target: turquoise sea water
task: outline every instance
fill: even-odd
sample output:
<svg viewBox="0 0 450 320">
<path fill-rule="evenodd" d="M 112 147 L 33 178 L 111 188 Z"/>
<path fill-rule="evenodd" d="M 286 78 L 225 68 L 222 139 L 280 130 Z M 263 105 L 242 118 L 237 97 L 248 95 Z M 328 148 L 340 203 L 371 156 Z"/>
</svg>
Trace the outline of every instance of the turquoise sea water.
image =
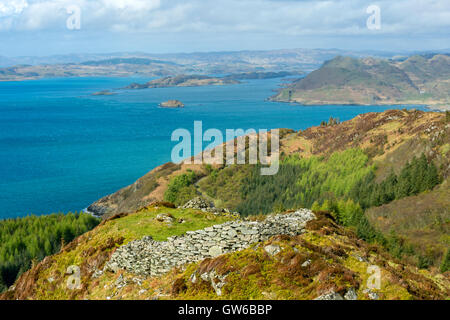
<svg viewBox="0 0 450 320">
<path fill-rule="evenodd" d="M 192 132 L 194 120 L 203 120 L 203 129 L 216 128 L 223 130 L 227 128 L 260 129 L 282 128 L 303 129 L 326 120 L 331 116 L 346 120 L 362 113 L 403 107 L 399 106 L 296 106 L 265 101 L 280 84 L 281 79 L 255 80 L 238 85 L 185 88 L 168 88 L 124 91 L 112 96 L 91 96 L 92 92 L 123 87 L 135 81 L 144 82 L 150 79 L 118 78 L 65 78 L 18 82 L 0 82 L 0 218 L 68 211 L 81 210 L 96 200 L 133 182 L 153 168 L 170 160 L 171 150 L 176 143 L 170 140 L 172 130 L 184 127 Z M 179 99 L 187 106 L 183 109 L 158 109 L 158 103 L 170 99 Z"/>
</svg>

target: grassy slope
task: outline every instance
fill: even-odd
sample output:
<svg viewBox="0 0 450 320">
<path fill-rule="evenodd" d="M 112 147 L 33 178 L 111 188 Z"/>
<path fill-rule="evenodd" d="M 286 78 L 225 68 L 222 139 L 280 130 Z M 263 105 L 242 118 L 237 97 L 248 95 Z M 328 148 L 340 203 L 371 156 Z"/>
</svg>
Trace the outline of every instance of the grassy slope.
<svg viewBox="0 0 450 320">
<path fill-rule="evenodd" d="M 442 299 L 449 295 L 449 281 L 444 276 L 415 268 L 395 260 L 378 247 L 368 245 L 359 239 L 350 231 L 335 224 L 329 215 L 318 214 L 319 219 L 309 223 L 305 234 L 295 237 L 281 236 L 275 237 L 263 244 L 255 245 L 248 249 L 191 264 L 183 270 L 174 269 L 168 274 L 159 278 L 138 279 L 134 275 L 121 271 L 115 274 L 107 272 L 97 278 L 93 277 L 93 271 L 102 267 L 114 248 L 144 235 L 152 235 L 155 239 L 164 240 L 170 235 L 181 234 L 188 230 L 196 229 L 222 222 L 232 217 L 219 217 L 192 210 L 172 209 L 161 207 L 146 209 L 136 213 L 105 222 L 94 230 L 80 237 L 65 248 L 59 254 L 49 257 L 21 277 L 16 284 L 16 288 L 0 298 L 17 299 L 223 299 L 312 299 L 332 289 L 343 294 L 350 286 L 356 290 L 360 299 L 368 299 L 366 292 L 368 275 L 367 266 L 374 264 L 381 268 L 381 288 L 377 293 L 381 299 Z M 70 290 L 65 286 L 69 275 L 65 274 L 67 267 L 74 264 L 81 266 L 82 286 L 81 290 Z M 209 282 L 201 280 L 200 274 L 213 271 L 220 275 L 226 275 L 225 285 L 222 289 L 222 296 L 217 295 Z M 187 223 L 168 227 L 154 219 L 159 212 L 169 212 L 177 218 L 185 219 Z M 279 245 L 282 251 L 272 258 L 263 250 L 266 244 Z M 194 284 L 190 279 L 195 272 L 198 281 Z M 126 281 L 126 285 L 121 287 L 116 284 Z M 308 259 L 311 264 L 302 267 Z"/>
<path fill-rule="evenodd" d="M 206 272 L 214 271 L 218 274 L 227 275 L 226 285 L 222 289 L 221 299 L 312 299 L 331 290 L 343 294 L 350 288 L 354 288 L 360 299 L 369 299 L 364 291 L 367 287 L 368 274 L 366 269 L 371 265 L 378 265 L 381 269 L 381 288 L 378 292 L 380 299 L 426 299 L 443 298 L 449 295 L 449 286 L 448 279 L 441 275 L 433 275 L 397 261 L 375 246 L 370 246 L 356 238 L 352 232 L 335 224 L 329 216 L 319 214 L 319 219 L 308 223 L 306 233 L 297 237 L 278 236 L 260 245 L 256 245 L 243 251 L 207 260 L 190 266 L 184 273 L 173 275 L 178 281 L 171 283 L 171 297 L 182 299 L 214 299 L 218 296 L 207 284 L 201 281 L 192 284 L 192 274 L 198 276 Z M 272 257 L 265 252 L 264 247 L 269 244 L 281 246 L 281 252 Z M 309 260 L 309 266 L 302 265 Z"/>
<path fill-rule="evenodd" d="M 433 261 L 440 261 L 445 253 L 446 249 L 450 247 L 450 189 L 447 181 L 441 185 L 437 187 L 432 191 L 394 201 L 388 204 L 377 207 L 371 208 L 365 213 L 373 225 L 387 235 L 392 233 L 412 244 L 415 250 L 423 256 Z"/>
<path fill-rule="evenodd" d="M 393 62 L 369 58 L 361 59 L 346 57 L 338 57 L 323 64 L 321 68 L 312 72 L 306 77 L 294 82 L 289 86 L 281 90 L 273 99 L 279 101 L 288 101 L 306 104 L 399 104 L 407 103 L 412 104 L 448 104 L 450 100 L 450 57 L 446 55 L 437 55 L 432 57 L 414 56 L 402 62 Z"/>
<path fill-rule="evenodd" d="M 35 267 L 21 276 L 16 284 L 15 297 L 21 299 L 79 299 L 91 293 L 104 278 L 108 279 L 110 275 L 106 275 L 97 280 L 92 278 L 93 273 L 97 270 L 101 269 L 116 247 L 126 244 L 131 241 L 150 235 L 157 241 L 163 241 L 172 236 L 183 234 L 187 231 L 200 229 L 217 224 L 223 223 L 234 218 L 230 216 L 217 216 L 213 214 L 189 209 L 183 210 L 169 208 L 161 206 L 152 206 L 130 214 L 117 215 L 107 220 L 91 231 L 79 237 L 62 249 L 60 253 L 47 257 Z M 68 277 L 65 270 L 72 265 L 80 266 L 83 288 L 79 292 L 68 290 L 66 284 Z M 158 221 L 155 217 L 161 213 L 169 213 L 177 220 L 171 225 Z"/>
</svg>

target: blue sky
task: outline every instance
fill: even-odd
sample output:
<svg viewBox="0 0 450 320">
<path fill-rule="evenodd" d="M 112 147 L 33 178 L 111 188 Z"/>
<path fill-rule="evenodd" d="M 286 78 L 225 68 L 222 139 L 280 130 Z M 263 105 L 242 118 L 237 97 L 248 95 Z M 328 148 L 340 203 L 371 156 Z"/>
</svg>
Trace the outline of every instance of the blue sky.
<svg viewBox="0 0 450 320">
<path fill-rule="evenodd" d="M 92 53 L 132 51 L 143 51 L 153 53 L 176 52 L 253 50 L 292 48 L 336 48 L 356 50 L 378 50 L 389 51 L 450 49 L 450 0 L 396 0 L 382 1 L 348 0 L 323 1 L 319 0 L 157 0 L 0 0 L 0 55 L 6 56 L 63 54 L 68 53 Z M 380 7 L 380 29 L 368 29 L 366 22 L 370 15 L 366 10 L 371 4 Z M 80 30 L 67 28 L 67 19 L 74 15 L 67 12 L 71 6 L 80 12 Z"/>
</svg>

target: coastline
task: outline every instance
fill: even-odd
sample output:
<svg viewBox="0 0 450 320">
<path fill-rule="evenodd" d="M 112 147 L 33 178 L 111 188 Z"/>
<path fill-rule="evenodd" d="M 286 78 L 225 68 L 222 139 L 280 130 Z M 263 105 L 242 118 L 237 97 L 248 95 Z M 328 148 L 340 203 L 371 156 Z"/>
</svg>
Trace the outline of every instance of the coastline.
<svg viewBox="0 0 450 320">
<path fill-rule="evenodd" d="M 82 212 L 90 215 L 94 217 L 95 218 L 103 218 L 99 215 L 96 215 L 95 212 L 93 212 L 89 210 L 87 209 L 89 208 L 85 208 L 81 210 Z"/>
<path fill-rule="evenodd" d="M 290 104 L 294 106 L 315 106 L 319 107 L 324 106 L 338 105 L 347 106 L 378 106 L 383 107 L 390 106 L 421 107 L 425 108 L 430 111 L 443 112 L 450 111 L 450 103 L 437 102 L 433 103 L 414 103 L 413 101 L 405 102 L 397 102 L 375 103 L 359 103 L 337 102 L 328 102 L 324 103 L 318 102 L 304 103 L 293 100 L 274 99 L 275 95 L 266 99 L 266 101 L 282 103 Z"/>
<path fill-rule="evenodd" d="M 447 105 L 425 105 L 427 106 L 425 107 L 431 111 L 441 112 L 445 112 L 450 111 L 450 104 L 445 104 Z"/>
</svg>

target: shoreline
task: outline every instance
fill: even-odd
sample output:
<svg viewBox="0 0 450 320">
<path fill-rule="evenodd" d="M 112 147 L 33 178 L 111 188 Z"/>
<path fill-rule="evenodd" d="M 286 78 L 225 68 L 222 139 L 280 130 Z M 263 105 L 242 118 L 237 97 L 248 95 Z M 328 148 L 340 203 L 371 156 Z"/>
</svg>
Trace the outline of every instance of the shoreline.
<svg viewBox="0 0 450 320">
<path fill-rule="evenodd" d="M 94 217 L 95 218 L 99 218 L 101 219 L 102 217 L 98 215 L 94 214 L 96 213 L 89 210 L 87 209 L 89 208 L 85 208 L 80 211 L 87 214 L 88 214 Z"/>
<path fill-rule="evenodd" d="M 273 97 L 268 97 L 266 101 L 290 104 L 294 106 L 315 106 L 319 107 L 324 106 L 334 106 L 338 105 L 343 106 L 375 106 L 383 107 L 390 106 L 397 106 L 414 107 L 414 106 L 426 108 L 428 111 L 443 112 L 450 111 L 450 103 L 444 104 L 441 102 L 433 104 L 426 104 L 404 103 L 387 103 L 369 104 L 347 103 L 338 102 L 334 103 L 303 103 L 295 101 L 277 100 L 271 98 Z"/>
</svg>

